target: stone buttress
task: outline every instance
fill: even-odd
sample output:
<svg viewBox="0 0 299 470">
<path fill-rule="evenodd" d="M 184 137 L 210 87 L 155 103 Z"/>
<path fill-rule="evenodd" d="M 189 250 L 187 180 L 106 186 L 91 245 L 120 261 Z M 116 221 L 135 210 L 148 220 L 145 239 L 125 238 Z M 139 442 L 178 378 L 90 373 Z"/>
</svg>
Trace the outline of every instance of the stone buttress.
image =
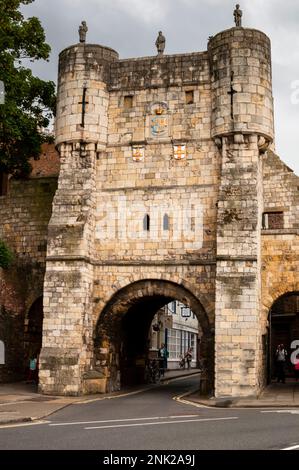
<svg viewBox="0 0 299 470">
<path fill-rule="evenodd" d="M 219 194 L 217 224 L 217 251 L 215 329 L 215 393 L 217 397 L 254 395 L 259 391 L 258 374 L 262 352 L 260 327 L 261 291 L 260 275 L 261 271 L 261 224 L 263 208 L 262 181 L 262 163 L 263 153 L 273 140 L 273 108 L 271 74 L 271 60 L 270 41 L 263 33 L 253 29 L 233 28 L 217 35 L 209 41 L 209 51 L 212 79 L 212 135 L 221 155 L 222 164 Z"/>
<path fill-rule="evenodd" d="M 95 194 L 95 167 L 97 155 L 106 148 L 108 119 L 107 112 L 109 97 L 106 84 L 109 74 L 109 64 L 118 58 L 118 54 L 111 49 L 96 45 L 81 43 L 63 50 L 59 58 L 58 94 L 56 126 L 56 144 L 61 160 L 61 167 L 58 187 L 53 203 L 53 210 L 48 230 L 48 240 L 47 263 L 44 287 L 44 310 L 43 347 L 40 359 L 40 390 L 44 393 L 53 394 L 74 395 L 82 393 L 82 377 L 85 370 L 89 368 L 92 352 L 92 303 L 93 267 L 90 261 L 94 238 Z"/>
</svg>

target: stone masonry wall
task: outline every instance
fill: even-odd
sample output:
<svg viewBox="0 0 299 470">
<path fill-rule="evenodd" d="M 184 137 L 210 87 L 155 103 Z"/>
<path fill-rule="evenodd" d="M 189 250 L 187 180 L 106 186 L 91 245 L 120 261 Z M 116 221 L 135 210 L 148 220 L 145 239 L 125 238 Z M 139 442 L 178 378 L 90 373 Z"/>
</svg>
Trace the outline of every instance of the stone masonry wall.
<svg viewBox="0 0 299 470">
<path fill-rule="evenodd" d="M 209 75 L 209 66 L 206 53 L 190 54 L 116 61 L 111 64 L 110 95 L 108 114 L 109 131 L 106 151 L 100 154 L 97 163 L 97 185 L 98 191 L 95 257 L 108 260 L 146 260 L 215 258 L 215 226 L 219 161 L 216 157 L 216 148 L 210 138 L 210 115 L 211 101 Z M 161 136 L 154 136 L 151 131 L 151 118 L 154 112 L 152 108 L 158 103 L 164 105 L 165 133 Z M 174 143 L 186 145 L 186 159 L 174 160 Z M 144 152 L 144 161 L 134 161 L 132 155 L 134 144 L 142 145 Z M 119 225 L 125 226 L 119 213 L 126 213 L 129 230 L 124 234 Z M 150 214 L 151 226 L 148 234 L 143 227 L 143 220 L 146 214 Z M 194 212 L 193 227 L 180 217 L 186 217 L 186 211 Z M 167 231 L 163 230 L 163 217 L 166 213 L 169 217 L 169 227 Z M 185 94 L 188 90 L 193 92 L 193 103 L 187 104 Z M 124 102 L 126 96 L 132 96 L 132 106 L 127 110 Z M 107 234 L 108 228 L 115 232 Z"/>
<path fill-rule="evenodd" d="M 264 204 L 264 212 L 281 211 L 284 213 L 284 227 L 288 232 L 293 229 L 299 231 L 299 177 L 289 168 L 282 161 L 275 153 L 269 150 L 266 154 L 263 160 L 263 182 Z"/>
<path fill-rule="evenodd" d="M 287 293 L 295 292 L 299 292 L 299 179 L 273 152 L 268 151 L 263 162 L 264 207 L 264 212 L 278 211 L 282 211 L 284 223 L 283 229 L 270 230 L 262 230 L 262 315 L 261 322 L 264 334 L 268 323 L 269 311 L 274 302 L 281 296 Z"/>
<path fill-rule="evenodd" d="M 186 105 L 184 89 L 180 87 L 169 90 L 162 88 L 157 92 L 149 89 L 145 95 L 144 90 L 134 92 L 133 106 L 129 113 L 123 106 L 123 93 L 113 93 L 110 99 L 109 114 L 109 131 L 107 153 L 101 154 L 97 162 L 97 196 L 96 257 L 103 259 L 160 259 L 215 258 L 215 231 L 217 190 L 220 163 L 215 146 L 209 137 L 210 123 L 208 116 L 211 104 L 209 90 L 204 86 L 200 88 L 194 88 L 194 104 Z M 165 115 L 170 119 L 167 138 L 150 138 L 149 107 L 153 102 L 167 102 L 169 107 Z M 174 136 L 186 145 L 186 160 L 175 160 L 173 146 Z M 132 145 L 136 138 L 144 148 L 144 161 L 135 162 L 132 157 Z M 117 217 L 125 212 L 130 233 L 125 236 L 118 225 L 123 224 L 123 219 Z M 151 223 L 150 234 L 143 229 L 143 220 L 146 214 L 150 215 Z M 169 217 L 169 227 L 167 231 L 163 230 L 163 217 L 166 213 Z M 186 217 L 192 213 L 194 217 L 193 226 Z M 113 230 L 113 235 L 106 235 L 108 227 Z"/>
<path fill-rule="evenodd" d="M 0 269 L 0 339 L 5 342 L 6 354 L 6 365 L 0 365 L 0 381 L 9 381 L 23 378 L 24 368 L 24 328 L 25 316 L 33 302 L 43 293 L 43 282 L 47 241 L 47 228 L 51 213 L 53 196 L 56 189 L 57 178 L 48 178 L 33 178 L 26 180 L 17 180 L 11 179 L 9 183 L 9 191 L 7 195 L 0 197 L 0 239 L 4 240 L 14 254 L 13 264 L 8 270 Z"/>
</svg>

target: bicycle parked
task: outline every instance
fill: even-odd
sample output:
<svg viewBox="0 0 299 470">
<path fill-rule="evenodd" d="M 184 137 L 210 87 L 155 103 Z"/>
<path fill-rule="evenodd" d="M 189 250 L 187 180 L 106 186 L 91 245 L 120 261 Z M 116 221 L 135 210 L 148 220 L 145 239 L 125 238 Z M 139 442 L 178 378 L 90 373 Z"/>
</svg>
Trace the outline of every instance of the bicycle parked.
<svg viewBox="0 0 299 470">
<path fill-rule="evenodd" d="M 186 364 L 186 362 L 185 357 L 182 356 L 180 360 L 179 365 L 180 369 L 184 369 Z"/>
<path fill-rule="evenodd" d="M 154 360 L 150 360 L 146 366 L 145 371 L 145 379 L 146 383 L 158 383 L 160 382 L 161 374 L 159 362 L 158 360 L 152 359 Z"/>
</svg>

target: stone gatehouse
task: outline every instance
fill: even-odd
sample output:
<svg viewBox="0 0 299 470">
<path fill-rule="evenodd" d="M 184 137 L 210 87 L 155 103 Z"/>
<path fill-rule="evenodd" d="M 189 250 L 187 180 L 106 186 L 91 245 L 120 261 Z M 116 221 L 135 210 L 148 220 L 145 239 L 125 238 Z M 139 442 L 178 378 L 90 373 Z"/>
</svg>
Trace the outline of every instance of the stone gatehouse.
<svg viewBox="0 0 299 470">
<path fill-rule="evenodd" d="M 72 395 L 120 389 L 127 359 L 145 354 L 148 330 L 155 313 L 171 300 L 178 300 L 191 308 L 198 318 L 202 332 L 201 354 L 205 365 L 205 389 L 218 397 L 256 395 L 271 377 L 272 305 L 280 305 L 277 311 L 283 314 L 291 306 L 296 318 L 299 307 L 299 243 L 298 196 L 299 178 L 275 155 L 270 40 L 263 32 L 236 26 L 209 39 L 207 51 L 187 54 L 167 55 L 121 60 L 115 50 L 83 41 L 62 51 L 59 58 L 58 95 L 55 142 L 60 161 L 60 175 L 36 171 L 27 182 L 10 180 L 8 192 L 0 197 L 0 235 L 15 252 L 15 262 L 9 270 L 2 270 L 0 281 L 0 338 L 6 345 L 6 364 L 0 366 L 0 378 L 4 380 L 20 378 L 29 347 L 41 348 L 39 386 L 44 394 Z M 296 336 L 296 328 L 288 323 L 289 338 Z M 279 337 L 279 321 L 275 319 L 276 331 Z"/>
</svg>

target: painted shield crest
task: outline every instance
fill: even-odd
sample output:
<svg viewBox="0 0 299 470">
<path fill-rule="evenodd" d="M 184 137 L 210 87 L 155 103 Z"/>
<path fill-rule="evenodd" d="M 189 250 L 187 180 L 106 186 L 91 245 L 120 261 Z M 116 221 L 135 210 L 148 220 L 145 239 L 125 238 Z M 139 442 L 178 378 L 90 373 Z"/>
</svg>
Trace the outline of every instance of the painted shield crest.
<svg viewBox="0 0 299 470">
<path fill-rule="evenodd" d="M 140 146 L 133 146 L 132 149 L 132 155 L 133 161 L 139 162 L 140 161 L 144 160 L 145 150 L 144 152 L 144 147 Z"/>
<path fill-rule="evenodd" d="M 184 144 L 180 145 L 174 145 L 173 147 L 174 159 L 179 160 L 185 159 L 186 157 L 186 145 Z"/>
<path fill-rule="evenodd" d="M 162 115 L 161 116 L 157 115 L 151 117 L 151 132 L 153 136 L 162 136 L 166 134 L 167 133 L 168 121 L 167 117 Z"/>
</svg>

